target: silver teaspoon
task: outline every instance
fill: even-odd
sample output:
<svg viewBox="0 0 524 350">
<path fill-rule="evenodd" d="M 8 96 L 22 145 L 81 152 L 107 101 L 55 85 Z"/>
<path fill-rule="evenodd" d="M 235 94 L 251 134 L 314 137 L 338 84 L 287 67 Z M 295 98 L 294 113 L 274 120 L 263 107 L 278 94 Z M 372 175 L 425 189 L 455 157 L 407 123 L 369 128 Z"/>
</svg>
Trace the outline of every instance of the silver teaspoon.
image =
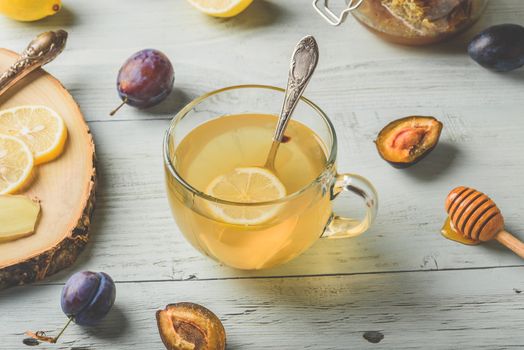
<svg viewBox="0 0 524 350">
<path fill-rule="evenodd" d="M 288 81 L 285 93 L 285 97 L 273 138 L 273 141 L 264 167 L 271 171 L 275 172 L 275 159 L 279 146 L 283 139 L 285 131 L 294 110 L 307 85 L 310 80 L 317 65 L 319 57 L 319 52 L 317 43 L 313 36 L 306 36 L 300 40 L 296 46 L 291 58 Z"/>
<path fill-rule="evenodd" d="M 43 65 L 48 63 L 58 56 L 63 50 L 65 46 L 67 38 L 67 32 L 63 30 L 45 32 L 34 38 L 20 56 L 18 60 L 9 67 L 9 69 L 0 76 L 0 96 L 19 81 L 31 72 Z"/>
</svg>

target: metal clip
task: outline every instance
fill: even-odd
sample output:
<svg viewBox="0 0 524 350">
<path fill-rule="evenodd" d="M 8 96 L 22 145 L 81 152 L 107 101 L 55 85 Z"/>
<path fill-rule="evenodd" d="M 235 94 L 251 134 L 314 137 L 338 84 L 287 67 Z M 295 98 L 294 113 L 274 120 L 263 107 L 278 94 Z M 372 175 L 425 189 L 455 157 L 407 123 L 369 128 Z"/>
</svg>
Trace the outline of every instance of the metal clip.
<svg viewBox="0 0 524 350">
<path fill-rule="evenodd" d="M 340 13 L 339 17 L 329 8 L 328 4 L 328 0 L 313 0 L 313 6 L 318 13 L 331 25 L 336 26 L 340 25 L 346 18 L 348 13 L 354 10 L 359 7 L 364 0 L 348 0 L 347 2 L 348 4 L 346 9 Z M 320 1 L 323 3 L 319 5 Z"/>
</svg>

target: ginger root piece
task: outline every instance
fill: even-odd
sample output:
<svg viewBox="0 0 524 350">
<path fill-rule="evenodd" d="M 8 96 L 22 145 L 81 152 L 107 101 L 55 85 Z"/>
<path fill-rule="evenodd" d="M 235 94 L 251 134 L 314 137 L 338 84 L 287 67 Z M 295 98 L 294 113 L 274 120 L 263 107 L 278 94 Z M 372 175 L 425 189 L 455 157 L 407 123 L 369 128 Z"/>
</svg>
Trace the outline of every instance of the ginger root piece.
<svg viewBox="0 0 524 350">
<path fill-rule="evenodd" d="M 39 202 L 22 195 L 0 195 L 0 243 L 15 240 L 30 235 L 34 232 L 40 211 L 40 206 Z"/>
</svg>

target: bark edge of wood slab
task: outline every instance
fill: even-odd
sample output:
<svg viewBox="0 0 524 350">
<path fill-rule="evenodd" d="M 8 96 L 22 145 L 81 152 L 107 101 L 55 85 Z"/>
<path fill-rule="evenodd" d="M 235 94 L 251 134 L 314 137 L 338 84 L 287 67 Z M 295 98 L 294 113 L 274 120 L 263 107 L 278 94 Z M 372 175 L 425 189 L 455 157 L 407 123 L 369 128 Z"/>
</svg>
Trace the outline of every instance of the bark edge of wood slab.
<svg viewBox="0 0 524 350">
<path fill-rule="evenodd" d="M 95 147 L 91 133 L 77 103 L 61 83 L 55 78 L 41 69 L 37 69 L 0 97 L 0 110 L 22 104 L 43 104 L 55 109 L 64 118 L 69 132 L 67 143 L 64 153 L 56 160 L 38 167 L 34 184 L 30 185 L 24 194 L 38 198 L 42 195 L 42 214 L 46 216 L 46 208 L 53 204 L 53 199 L 62 200 L 70 188 L 75 187 L 75 203 L 60 203 L 63 218 L 57 219 L 66 222 L 62 226 L 67 228 L 48 235 L 46 229 L 53 226 L 49 224 L 57 215 L 58 208 L 47 215 L 43 227 L 38 226 L 34 235 L 40 234 L 41 245 L 47 244 L 47 235 L 55 239 L 49 239 L 49 245 L 31 251 L 25 256 L 6 258 L 0 254 L 0 290 L 8 287 L 30 283 L 40 280 L 72 265 L 83 250 L 89 238 L 89 230 L 96 200 L 95 195 L 97 181 Z M 18 54 L 6 49 L 0 49 L 0 71 L 4 70 L 18 58 Z M 29 237 L 3 244 L 12 244 L 11 248 L 3 248 L 4 252 L 13 253 L 14 249 L 21 249 L 25 239 L 32 239 Z M 48 176 L 59 174 L 64 178 L 53 179 L 54 187 L 45 193 L 41 193 L 44 185 L 49 181 Z M 81 162 L 75 167 L 75 161 Z M 79 172 L 81 176 L 73 176 Z"/>
</svg>

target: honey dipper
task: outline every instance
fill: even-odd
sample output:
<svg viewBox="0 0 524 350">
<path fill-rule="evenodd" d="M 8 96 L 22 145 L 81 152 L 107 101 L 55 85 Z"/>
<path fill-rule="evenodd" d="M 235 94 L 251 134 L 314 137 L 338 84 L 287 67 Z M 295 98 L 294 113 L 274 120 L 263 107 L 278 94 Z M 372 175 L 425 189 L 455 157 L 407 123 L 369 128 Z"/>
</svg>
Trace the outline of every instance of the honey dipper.
<svg viewBox="0 0 524 350">
<path fill-rule="evenodd" d="M 453 228 L 460 234 L 467 238 L 477 241 L 486 242 L 495 239 L 521 257 L 524 258 L 524 243 L 519 240 L 508 232 L 504 230 L 504 219 L 499 209 L 492 199 L 483 193 L 471 188 L 461 186 L 452 190 L 447 196 L 445 206 L 447 212 Z"/>
</svg>

